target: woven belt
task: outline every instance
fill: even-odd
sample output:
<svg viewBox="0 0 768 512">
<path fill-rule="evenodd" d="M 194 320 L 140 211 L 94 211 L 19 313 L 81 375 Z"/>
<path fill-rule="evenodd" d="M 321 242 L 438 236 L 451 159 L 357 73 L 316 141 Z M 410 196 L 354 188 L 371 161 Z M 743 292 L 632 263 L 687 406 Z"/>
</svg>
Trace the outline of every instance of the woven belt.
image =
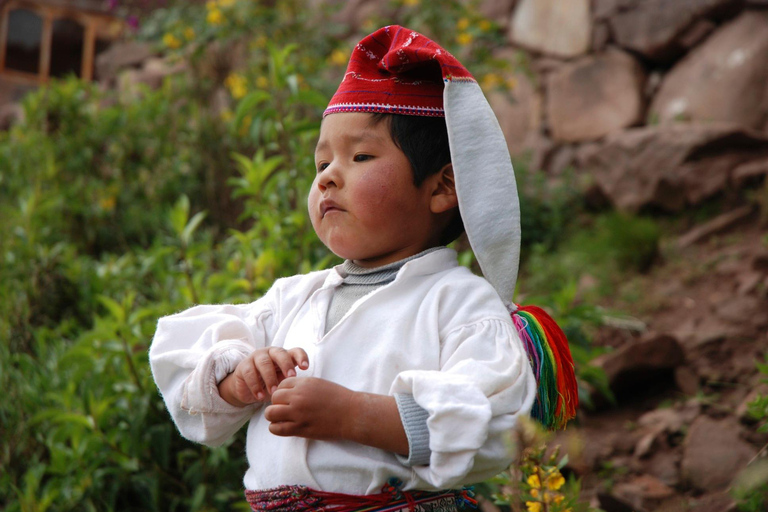
<svg viewBox="0 0 768 512">
<path fill-rule="evenodd" d="M 246 498 L 253 511 L 290 512 L 307 512 L 311 511 L 326 512 L 455 512 L 466 507 L 477 508 L 477 502 L 471 489 L 452 490 L 435 492 L 421 491 L 400 491 L 401 482 L 393 479 L 382 488 L 382 493 L 370 495 L 354 495 L 319 491 L 303 486 L 281 486 L 271 489 L 245 492 Z"/>
</svg>

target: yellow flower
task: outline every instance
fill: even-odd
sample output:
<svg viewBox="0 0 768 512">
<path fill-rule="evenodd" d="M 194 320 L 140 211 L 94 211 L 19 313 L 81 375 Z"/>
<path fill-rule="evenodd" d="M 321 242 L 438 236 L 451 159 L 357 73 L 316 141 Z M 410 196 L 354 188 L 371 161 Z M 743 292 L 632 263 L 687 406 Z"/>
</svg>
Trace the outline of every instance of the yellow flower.
<svg viewBox="0 0 768 512">
<path fill-rule="evenodd" d="M 545 484 L 548 489 L 554 491 L 559 489 L 563 486 L 565 482 L 564 478 L 558 470 L 554 470 L 554 471 L 546 477 Z"/>
<path fill-rule="evenodd" d="M 410 6 L 415 6 L 419 4 L 420 2 L 420 0 L 403 0 L 403 5 Z"/>
<path fill-rule="evenodd" d="M 116 203 L 116 198 L 112 196 L 109 197 L 101 198 L 99 202 L 99 206 L 106 211 L 111 211 L 115 209 Z"/>
<path fill-rule="evenodd" d="M 206 18 L 208 23 L 212 25 L 218 25 L 222 24 L 223 20 L 223 15 L 219 9 L 211 9 L 208 13 Z"/>
<path fill-rule="evenodd" d="M 188 40 L 193 40 L 195 36 L 195 32 L 193 28 L 192 27 L 188 27 L 184 29 L 184 37 Z"/>
<path fill-rule="evenodd" d="M 181 41 L 172 34 L 167 32 L 163 37 L 163 42 L 168 48 L 175 49 L 181 47 Z"/>
<path fill-rule="evenodd" d="M 210 0 L 206 2 L 206 7 L 209 11 L 213 10 L 217 10 L 218 8 L 217 2 L 213 0 Z"/>
<path fill-rule="evenodd" d="M 484 89 L 489 89 L 493 88 L 497 86 L 502 82 L 500 76 L 494 73 L 489 73 L 484 76 L 482 81 L 482 85 Z"/>
<path fill-rule="evenodd" d="M 538 475 L 534 474 L 530 475 L 527 479 L 527 483 L 530 487 L 535 488 L 540 488 L 541 486 L 540 480 Z"/>
<path fill-rule="evenodd" d="M 527 500 L 526 505 L 528 512 L 542 512 L 542 504 L 538 502 L 532 502 L 528 501 Z"/>
<path fill-rule="evenodd" d="M 457 29 L 460 31 L 464 31 L 468 29 L 466 28 L 469 28 L 470 23 L 469 19 L 465 18 L 460 18 L 457 23 Z"/>
<path fill-rule="evenodd" d="M 239 135 L 241 136 L 245 136 L 251 127 L 253 120 L 251 115 L 248 115 L 243 118 L 242 124 L 239 130 Z"/>
<path fill-rule="evenodd" d="M 247 82 L 245 78 L 241 75 L 237 74 L 230 74 L 225 81 L 225 86 L 229 89 L 232 96 L 236 99 L 240 99 L 247 94 Z"/>
<path fill-rule="evenodd" d="M 268 87 L 269 85 L 269 81 L 266 77 L 262 76 L 258 76 L 256 80 L 256 84 L 258 88 L 264 89 Z"/>
<path fill-rule="evenodd" d="M 535 488 L 529 490 L 531 497 L 536 498 L 540 497 L 539 496 L 539 490 Z"/>
<path fill-rule="evenodd" d="M 229 7 L 233 5 L 235 3 L 234 0 L 219 0 L 219 2 L 218 2 L 221 7 Z"/>
<path fill-rule="evenodd" d="M 491 21 L 487 20 L 483 20 L 479 22 L 479 26 L 480 30 L 484 32 L 488 32 L 492 27 Z"/>
<path fill-rule="evenodd" d="M 331 54 L 329 58 L 330 62 L 334 65 L 340 66 L 344 66 L 347 62 L 348 56 L 346 52 L 339 49 L 335 49 Z"/>
<path fill-rule="evenodd" d="M 465 32 L 461 32 L 457 37 L 457 41 L 460 45 L 464 46 L 469 44 L 473 41 L 473 37 L 472 34 Z"/>
</svg>

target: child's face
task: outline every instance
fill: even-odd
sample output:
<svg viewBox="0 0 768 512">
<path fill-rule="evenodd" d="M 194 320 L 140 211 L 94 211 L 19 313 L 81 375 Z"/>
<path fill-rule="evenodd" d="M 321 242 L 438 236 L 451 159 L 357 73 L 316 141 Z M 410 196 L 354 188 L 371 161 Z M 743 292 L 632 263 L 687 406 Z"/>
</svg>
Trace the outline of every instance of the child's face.
<svg viewBox="0 0 768 512">
<path fill-rule="evenodd" d="M 392 141 L 387 122 L 372 123 L 372 115 L 364 113 L 339 113 L 329 115 L 323 122 L 315 154 L 317 174 L 308 198 L 309 212 L 314 229 L 324 244 L 337 255 L 366 267 L 380 266 L 418 253 L 434 245 L 434 217 L 430 210 L 431 191 L 426 183 L 419 187 L 414 186 L 411 166 L 406 156 Z"/>
</svg>

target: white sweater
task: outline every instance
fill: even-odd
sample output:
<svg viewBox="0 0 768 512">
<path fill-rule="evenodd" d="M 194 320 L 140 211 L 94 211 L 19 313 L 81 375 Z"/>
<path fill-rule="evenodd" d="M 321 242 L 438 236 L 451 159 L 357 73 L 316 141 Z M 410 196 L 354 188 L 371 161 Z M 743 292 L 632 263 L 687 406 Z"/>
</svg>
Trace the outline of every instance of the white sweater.
<svg viewBox="0 0 768 512">
<path fill-rule="evenodd" d="M 403 480 L 405 489 L 437 490 L 455 487 L 487 479 L 507 467 L 512 458 L 504 440 L 519 415 L 528 415 L 537 390 L 530 366 L 510 317 L 494 289 L 484 280 L 457 264 L 455 250 L 441 249 L 405 264 L 393 282 L 360 299 L 328 333 L 323 335 L 326 315 L 333 290 L 343 280 L 337 268 L 278 280 L 263 298 L 246 305 L 199 306 L 160 319 L 149 354 L 154 378 L 182 436 L 207 445 L 220 445 L 250 420 L 247 435 L 247 459 L 250 466 L 243 480 L 247 489 L 257 490 L 295 483 L 326 491 L 360 494 L 378 493 L 391 476 Z M 303 372 L 297 368 L 298 377 L 312 376 L 330 380 L 353 390 L 388 395 L 408 393 L 428 412 L 431 457 L 429 466 L 405 467 L 393 453 L 351 442 L 321 441 L 272 435 L 258 405 L 236 408 L 219 397 L 217 385 L 248 353 L 263 346 L 300 347 L 307 352 L 311 366 Z"/>
</svg>

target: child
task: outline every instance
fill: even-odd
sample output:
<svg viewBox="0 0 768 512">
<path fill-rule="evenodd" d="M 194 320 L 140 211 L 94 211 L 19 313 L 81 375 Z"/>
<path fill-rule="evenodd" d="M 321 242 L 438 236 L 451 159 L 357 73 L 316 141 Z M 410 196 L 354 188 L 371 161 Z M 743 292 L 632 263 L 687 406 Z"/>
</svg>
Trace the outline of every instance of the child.
<svg viewBox="0 0 768 512">
<path fill-rule="evenodd" d="M 153 375 L 182 436 L 209 445 L 221 444 L 248 421 L 246 495 L 254 510 L 417 510 L 456 510 L 462 485 L 488 479 L 512 462 L 504 441 L 519 416 L 529 414 L 536 395 L 536 381 L 517 328 L 510 317 L 519 250 L 518 195 L 504 137 L 476 82 L 454 57 L 426 37 L 401 27 L 387 26 L 358 43 L 343 81 L 325 113 L 315 154 L 317 173 L 307 202 L 314 229 L 326 247 L 347 261 L 333 269 L 281 279 L 259 301 L 245 305 L 198 306 L 160 320 L 149 354 Z M 457 265 L 456 253 L 445 246 L 465 229 L 488 282 Z M 540 398 L 536 407 L 555 409 Z"/>
</svg>

